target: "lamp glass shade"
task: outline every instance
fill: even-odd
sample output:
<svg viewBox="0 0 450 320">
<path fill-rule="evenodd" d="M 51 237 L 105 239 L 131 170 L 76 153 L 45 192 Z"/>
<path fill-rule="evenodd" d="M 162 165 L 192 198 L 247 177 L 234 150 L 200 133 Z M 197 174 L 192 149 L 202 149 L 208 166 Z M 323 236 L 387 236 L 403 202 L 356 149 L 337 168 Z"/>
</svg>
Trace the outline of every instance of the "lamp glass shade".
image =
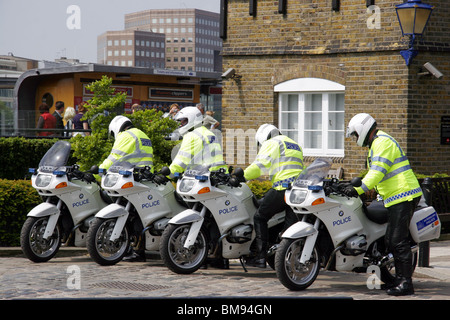
<svg viewBox="0 0 450 320">
<path fill-rule="evenodd" d="M 429 18 L 431 14 L 434 7 L 426 4 L 422 4 L 421 1 L 408 1 L 408 3 L 396 6 L 397 15 L 402 31 L 403 35 L 422 35 L 427 24 Z"/>
</svg>

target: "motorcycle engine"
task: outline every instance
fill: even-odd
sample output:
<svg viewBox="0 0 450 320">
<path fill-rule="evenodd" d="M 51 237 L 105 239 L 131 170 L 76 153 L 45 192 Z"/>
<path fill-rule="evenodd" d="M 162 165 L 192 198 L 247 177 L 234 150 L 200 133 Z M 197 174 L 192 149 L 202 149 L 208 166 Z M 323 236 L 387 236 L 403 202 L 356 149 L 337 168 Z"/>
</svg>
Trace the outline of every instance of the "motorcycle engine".
<svg viewBox="0 0 450 320">
<path fill-rule="evenodd" d="M 230 243 L 243 243 L 251 240 L 252 236 L 253 229 L 251 225 L 241 225 L 234 227 L 231 231 L 227 239 Z"/>
<path fill-rule="evenodd" d="M 366 252 L 367 248 L 367 243 L 366 238 L 363 234 L 359 236 L 355 236 L 351 237 L 345 241 L 345 247 L 341 249 L 341 252 L 345 255 L 351 255 L 355 256 L 363 253 Z"/>
</svg>

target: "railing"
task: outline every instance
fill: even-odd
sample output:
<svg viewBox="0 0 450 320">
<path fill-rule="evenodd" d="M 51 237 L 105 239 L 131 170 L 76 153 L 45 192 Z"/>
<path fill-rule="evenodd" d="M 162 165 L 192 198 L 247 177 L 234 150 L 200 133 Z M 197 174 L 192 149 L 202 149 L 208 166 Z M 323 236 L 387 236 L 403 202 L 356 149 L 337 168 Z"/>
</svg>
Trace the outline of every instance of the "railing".
<svg viewBox="0 0 450 320">
<path fill-rule="evenodd" d="M 30 128 L 19 128 L 21 129 L 16 129 L 2 130 L 0 137 L 14 137 L 37 138 L 65 138 L 69 139 L 73 136 L 72 133 L 89 133 L 93 131 L 90 129 L 84 130 L 86 129 L 52 129 L 48 128 L 44 129 Z M 53 134 L 48 136 L 40 136 L 36 135 L 40 132 L 53 132 Z"/>
</svg>

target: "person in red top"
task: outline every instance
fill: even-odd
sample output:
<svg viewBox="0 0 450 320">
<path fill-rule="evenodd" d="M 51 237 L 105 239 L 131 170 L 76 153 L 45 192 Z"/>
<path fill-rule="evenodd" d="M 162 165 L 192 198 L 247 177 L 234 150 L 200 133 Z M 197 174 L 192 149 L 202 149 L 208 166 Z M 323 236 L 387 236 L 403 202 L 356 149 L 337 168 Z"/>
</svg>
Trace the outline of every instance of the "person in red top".
<svg viewBox="0 0 450 320">
<path fill-rule="evenodd" d="M 56 128 L 56 119 L 53 115 L 49 113 L 49 108 L 47 104 L 43 103 L 39 106 L 39 110 L 41 114 L 38 120 L 37 127 L 35 128 L 40 129 L 52 129 Z M 54 134 L 54 132 L 50 131 L 39 131 L 37 136 L 49 136 Z"/>
</svg>

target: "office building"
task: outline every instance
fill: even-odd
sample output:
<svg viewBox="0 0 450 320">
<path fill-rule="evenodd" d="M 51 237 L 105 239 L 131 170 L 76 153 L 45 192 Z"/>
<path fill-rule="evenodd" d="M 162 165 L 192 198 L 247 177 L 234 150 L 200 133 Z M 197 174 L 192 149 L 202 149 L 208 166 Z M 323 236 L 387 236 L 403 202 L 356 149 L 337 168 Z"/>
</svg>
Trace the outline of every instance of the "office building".
<svg viewBox="0 0 450 320">
<path fill-rule="evenodd" d="M 108 31 L 97 37 L 97 63 L 115 66 L 158 68 L 165 68 L 165 35 L 162 33 L 157 33 L 146 31 L 128 29 L 119 31 Z"/>
<path fill-rule="evenodd" d="M 219 36 L 219 14 L 211 12 L 195 9 L 155 9 L 126 14 L 125 17 L 125 32 L 130 32 L 130 30 L 136 30 L 164 34 L 166 43 L 165 52 L 165 67 L 168 69 L 207 72 L 222 72 L 222 58 L 220 53 L 222 49 L 222 41 Z"/>
</svg>

